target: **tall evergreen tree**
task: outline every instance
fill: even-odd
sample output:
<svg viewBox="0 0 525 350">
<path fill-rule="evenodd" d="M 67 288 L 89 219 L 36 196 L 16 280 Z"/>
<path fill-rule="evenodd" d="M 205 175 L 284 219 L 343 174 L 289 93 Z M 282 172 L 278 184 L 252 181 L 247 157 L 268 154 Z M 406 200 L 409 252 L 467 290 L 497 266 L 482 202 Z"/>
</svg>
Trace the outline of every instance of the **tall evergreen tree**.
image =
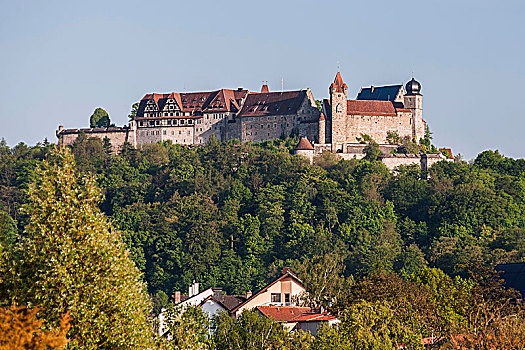
<svg viewBox="0 0 525 350">
<path fill-rule="evenodd" d="M 72 326 L 68 334 L 70 341 L 67 348 L 98 349 L 143 349 L 148 347 L 151 329 L 147 317 L 149 303 L 144 284 L 120 237 L 97 207 L 101 194 L 92 177 L 80 177 L 75 174 L 75 165 L 72 154 L 67 150 L 55 150 L 36 172 L 35 180 L 29 186 L 28 195 L 30 200 L 24 209 L 30 218 L 24 237 L 19 248 L 20 262 L 16 266 L 20 279 L 13 290 L 14 298 L 18 303 L 42 309 L 41 316 L 48 321 L 48 327 L 56 327 L 62 314 L 68 313 L 72 319 Z"/>
</svg>

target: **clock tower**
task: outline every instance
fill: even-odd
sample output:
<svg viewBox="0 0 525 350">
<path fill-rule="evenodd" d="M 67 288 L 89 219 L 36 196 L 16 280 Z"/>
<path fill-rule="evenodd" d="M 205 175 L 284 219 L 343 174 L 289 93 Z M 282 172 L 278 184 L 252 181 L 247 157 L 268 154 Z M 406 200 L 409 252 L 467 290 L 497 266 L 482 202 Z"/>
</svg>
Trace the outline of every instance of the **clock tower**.
<svg viewBox="0 0 525 350">
<path fill-rule="evenodd" d="M 343 81 L 339 71 L 337 73 L 334 82 L 330 85 L 329 92 L 330 96 L 331 116 L 331 134 L 332 152 L 343 152 L 343 145 L 346 141 L 346 132 L 347 110 L 347 102 L 348 86 Z"/>
</svg>

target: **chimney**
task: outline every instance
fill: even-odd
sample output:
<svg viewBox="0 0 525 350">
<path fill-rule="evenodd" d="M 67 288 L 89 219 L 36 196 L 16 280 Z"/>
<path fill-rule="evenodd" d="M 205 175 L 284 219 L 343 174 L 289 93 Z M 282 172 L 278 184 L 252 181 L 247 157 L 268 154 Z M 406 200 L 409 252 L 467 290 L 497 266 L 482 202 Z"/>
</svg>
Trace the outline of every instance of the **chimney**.
<svg viewBox="0 0 525 350">
<path fill-rule="evenodd" d="M 193 289 L 194 293 L 194 295 L 200 294 L 199 293 L 199 283 L 194 283 Z"/>
<path fill-rule="evenodd" d="M 246 295 L 247 300 L 248 299 L 252 297 L 252 292 L 250 291 L 248 291 Z"/>
<path fill-rule="evenodd" d="M 61 132 L 64 128 L 64 126 L 63 125 L 59 125 L 58 130 L 58 132 Z"/>
<path fill-rule="evenodd" d="M 216 300 L 221 301 L 223 300 L 222 287 L 217 287 L 212 289 L 213 291 L 213 296 Z"/>
<path fill-rule="evenodd" d="M 283 274 L 291 273 L 292 271 L 290 267 L 284 267 L 282 271 Z"/>
<path fill-rule="evenodd" d="M 173 297 L 175 305 L 176 304 L 180 303 L 181 301 L 181 292 L 179 291 L 175 291 Z"/>
<path fill-rule="evenodd" d="M 242 87 L 238 87 L 237 91 L 240 91 L 238 92 L 243 91 L 243 88 Z"/>
<path fill-rule="evenodd" d="M 372 84 L 371 89 L 371 93 L 373 93 L 375 88 L 374 87 Z"/>
<path fill-rule="evenodd" d="M 194 280 L 192 284 L 189 288 L 189 291 L 188 296 L 191 297 L 196 295 L 199 294 L 199 283 L 196 283 Z"/>
</svg>

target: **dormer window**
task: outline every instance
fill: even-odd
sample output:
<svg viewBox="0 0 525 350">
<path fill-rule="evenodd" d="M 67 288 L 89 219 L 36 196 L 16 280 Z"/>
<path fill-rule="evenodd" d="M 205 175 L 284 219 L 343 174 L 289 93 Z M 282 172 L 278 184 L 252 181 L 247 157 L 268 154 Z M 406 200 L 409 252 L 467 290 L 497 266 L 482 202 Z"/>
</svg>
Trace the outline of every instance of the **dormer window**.
<svg viewBox="0 0 525 350">
<path fill-rule="evenodd" d="M 280 303 L 281 301 L 281 294 L 279 293 L 271 293 L 271 302 L 274 303 Z"/>
</svg>

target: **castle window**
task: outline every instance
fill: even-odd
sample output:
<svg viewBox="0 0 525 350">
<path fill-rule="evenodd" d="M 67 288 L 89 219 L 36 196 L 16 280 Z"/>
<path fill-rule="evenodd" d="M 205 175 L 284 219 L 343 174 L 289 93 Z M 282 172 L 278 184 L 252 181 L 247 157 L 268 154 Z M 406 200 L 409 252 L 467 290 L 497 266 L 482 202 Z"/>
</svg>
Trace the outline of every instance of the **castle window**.
<svg viewBox="0 0 525 350">
<path fill-rule="evenodd" d="M 340 113 L 342 112 L 342 108 L 341 104 L 338 104 L 336 107 L 336 113 Z"/>
<path fill-rule="evenodd" d="M 168 116 L 168 113 L 166 112 L 165 111 L 164 116 Z"/>
<path fill-rule="evenodd" d="M 180 136 L 182 132 L 179 130 L 179 134 Z"/>
<path fill-rule="evenodd" d="M 150 135 L 149 134 L 149 131 L 146 131 L 146 136 Z"/>
<path fill-rule="evenodd" d="M 163 130 L 163 135 L 166 135 L 166 130 Z"/>
<path fill-rule="evenodd" d="M 171 131 L 171 135 L 174 135 L 174 131 Z"/>
</svg>

